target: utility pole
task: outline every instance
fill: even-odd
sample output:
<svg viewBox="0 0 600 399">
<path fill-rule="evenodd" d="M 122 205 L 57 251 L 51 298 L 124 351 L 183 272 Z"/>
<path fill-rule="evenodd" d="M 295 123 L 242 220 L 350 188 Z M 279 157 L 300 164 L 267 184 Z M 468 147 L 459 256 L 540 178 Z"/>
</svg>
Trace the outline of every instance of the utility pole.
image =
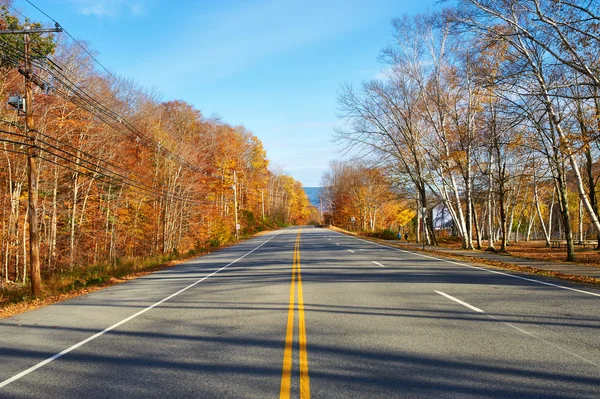
<svg viewBox="0 0 600 399">
<path fill-rule="evenodd" d="M 234 171 L 234 182 L 233 186 L 234 196 L 234 204 L 235 224 L 235 228 L 236 240 L 239 240 L 239 229 L 240 227 L 238 223 L 238 213 L 237 192 L 237 178 L 236 171 Z"/>
<path fill-rule="evenodd" d="M 425 250 L 425 243 L 427 235 L 426 228 L 426 221 L 427 209 L 428 208 L 424 207 L 422 209 L 422 249 Z"/>
<path fill-rule="evenodd" d="M 41 294 L 41 274 L 39 244 L 38 219 L 37 214 L 38 193 L 37 180 L 38 172 L 36 156 L 36 136 L 32 109 L 33 95 L 31 78 L 32 72 L 30 56 L 31 56 L 31 45 L 29 32 L 24 34 L 25 48 L 25 110 L 26 116 L 25 131 L 29 144 L 27 151 L 28 184 L 29 190 L 28 196 L 29 214 L 29 227 L 30 261 L 32 296 L 36 297 Z"/>
<path fill-rule="evenodd" d="M 24 75 L 25 85 L 25 133 L 28 141 L 27 154 L 28 190 L 28 201 L 29 211 L 28 215 L 29 235 L 30 275 L 32 294 L 35 298 L 41 294 L 41 273 L 40 260 L 38 219 L 37 214 L 38 192 L 37 181 L 38 175 L 36 147 L 37 149 L 34 120 L 32 111 L 33 97 L 32 82 L 35 82 L 31 62 L 31 45 L 30 34 L 39 33 L 62 32 L 62 28 L 57 23 L 55 29 L 30 29 L 30 26 L 25 26 L 23 30 L 0 31 L 0 34 L 24 34 L 24 71 L 18 71 Z"/>
<path fill-rule="evenodd" d="M 264 189 L 261 189 L 261 195 L 262 213 L 262 218 L 263 220 L 265 219 L 265 215 L 264 198 Z"/>
<path fill-rule="evenodd" d="M 320 224 L 324 224 L 323 217 L 323 210 L 322 197 L 320 194 L 319 198 L 320 206 Z"/>
</svg>

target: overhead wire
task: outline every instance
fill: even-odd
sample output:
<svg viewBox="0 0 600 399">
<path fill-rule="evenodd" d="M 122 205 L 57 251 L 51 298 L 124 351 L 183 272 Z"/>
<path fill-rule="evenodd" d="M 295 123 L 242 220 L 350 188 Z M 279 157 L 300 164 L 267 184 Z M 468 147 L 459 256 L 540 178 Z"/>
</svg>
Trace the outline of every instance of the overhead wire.
<svg viewBox="0 0 600 399">
<path fill-rule="evenodd" d="M 24 0 L 28 3 L 48 18 L 53 21 L 56 25 L 61 27 L 64 33 L 68 35 L 82 50 L 87 53 L 89 57 L 95 61 L 104 71 L 114 79 L 117 81 L 119 80 L 99 61 L 78 41 L 62 26 L 53 18 L 46 13 L 34 4 L 29 0 Z"/>
<path fill-rule="evenodd" d="M 92 173 L 79 170 L 70 166 L 59 163 L 51 159 L 40 156 L 39 158 L 47 162 L 54 164 L 71 171 L 95 179 L 99 179 L 106 178 L 112 182 L 122 183 L 119 179 L 101 174 L 92 174 Z M 151 194 L 147 190 L 143 190 L 131 185 L 123 184 L 128 186 L 131 191 L 138 194 L 146 195 Z M 207 201 L 193 200 L 182 200 L 186 203 L 195 204 L 203 204 L 208 203 Z M 169 199 L 174 199 L 168 197 L 162 196 L 158 196 Z"/>
<path fill-rule="evenodd" d="M 56 61 L 49 60 L 57 69 L 53 68 L 48 68 L 41 60 L 44 56 L 38 52 L 40 56 L 39 60 L 31 62 L 46 72 L 53 78 L 54 82 L 51 82 L 37 75 L 39 80 L 44 80 L 46 87 L 52 87 L 64 97 L 80 106 L 97 117 L 104 122 L 118 131 L 120 127 L 124 127 L 132 137 L 162 154 L 177 161 L 193 171 L 208 177 L 214 177 L 203 170 L 193 165 L 183 158 L 173 153 L 160 143 L 153 140 L 138 129 L 125 118 L 110 109 L 83 90 L 62 71 L 68 68 Z M 8 52 L 19 59 L 24 58 L 22 53 L 19 49 L 12 47 Z M 55 83 L 62 85 L 66 90 L 60 90 Z M 106 120 L 107 116 L 111 120 Z"/>
<path fill-rule="evenodd" d="M 28 147 L 34 147 L 34 145 L 29 143 L 21 142 L 13 140 L 11 140 L 3 138 L 0 137 L 0 141 L 3 142 L 12 144 L 25 146 Z"/>
<path fill-rule="evenodd" d="M 60 71 L 48 68 L 47 72 L 64 87 L 77 98 L 78 104 L 90 112 L 99 117 L 106 123 L 119 130 L 118 127 L 123 127 L 130 136 L 146 146 L 151 148 L 166 157 L 174 160 L 189 169 L 195 172 L 206 173 L 201 169 L 196 167 L 180 156 L 175 154 L 159 142 L 157 142 L 138 129 L 125 118 L 107 107 L 70 80 L 70 78 Z M 61 92 L 63 96 L 65 95 L 72 100 L 73 96 L 68 96 L 69 93 Z M 108 117 L 111 121 L 104 119 Z"/>
<path fill-rule="evenodd" d="M 109 171 L 109 174 L 99 168 L 95 168 L 96 165 L 91 165 L 81 164 L 67 156 L 74 155 L 54 146 L 50 146 L 51 150 L 45 147 L 20 141 L 10 140 L 0 137 L 0 142 L 4 142 L 29 147 L 33 147 L 41 151 L 64 161 L 75 166 L 74 167 L 59 163 L 42 155 L 38 155 L 39 159 L 58 165 L 76 173 L 94 178 L 100 179 L 105 178 L 109 180 L 117 182 L 129 187 L 135 192 L 147 195 L 150 194 L 172 200 L 179 200 L 188 203 L 194 203 L 203 204 L 210 203 L 210 201 L 204 201 L 174 193 L 166 193 L 155 188 L 137 184 L 124 177 Z M 21 154 L 27 154 L 22 152 L 7 149 L 7 151 L 20 153 Z M 52 150 L 60 152 L 58 153 L 52 151 Z M 61 151 L 64 155 L 60 155 Z M 79 169 L 82 168 L 87 171 Z"/>
<path fill-rule="evenodd" d="M 81 155 L 89 156 L 99 162 L 105 163 L 107 162 L 86 152 L 64 143 L 57 139 L 51 137 L 42 133 L 43 137 L 52 139 L 52 140 L 75 150 L 80 154 L 79 156 L 39 138 L 35 141 L 46 146 L 46 147 L 25 142 L 3 139 L 1 141 L 23 146 L 33 147 L 57 157 L 76 166 L 99 174 L 104 177 L 117 181 L 125 185 L 136 188 L 145 192 L 146 194 L 151 193 L 157 196 L 163 197 L 175 200 L 180 200 L 188 202 L 204 202 L 195 198 L 165 191 L 146 183 L 141 182 L 125 175 L 114 171 L 81 157 Z M 0 129 L 0 133 L 3 133 L 25 139 L 29 137 L 25 135 Z M 126 169 L 116 166 L 125 172 Z M 41 157 L 42 159 L 47 160 L 47 158 Z M 76 172 L 79 171 L 68 168 Z"/>
<path fill-rule="evenodd" d="M 128 173 L 126 169 L 95 156 L 43 133 L 35 131 L 38 135 L 36 142 L 41 143 L 63 154 L 86 164 L 82 165 L 70 159 L 65 158 L 60 155 L 61 159 L 89 169 L 88 165 L 92 165 L 95 172 L 104 171 L 107 177 L 118 179 L 124 184 L 140 188 L 141 187 L 148 191 L 152 191 L 156 195 L 188 201 L 197 201 L 196 199 L 189 197 L 177 194 L 165 192 L 151 185 L 154 183 L 142 182 L 135 179 L 102 166 L 97 163 L 85 159 L 81 156 L 86 156 L 98 162 L 108 164 L 113 167 L 119 169 L 123 172 Z M 77 152 L 79 156 L 39 138 L 39 136 L 52 140 L 64 147 L 68 147 Z M 3 133 L 27 139 L 27 135 L 0 129 L 0 133 Z M 49 152 L 53 155 L 58 156 L 58 154 L 52 152 L 41 146 L 37 146 L 40 150 Z M 27 144 L 20 142 L 12 142 L 15 144 Z M 7 122 L 0 120 L 0 122 Z"/>
<path fill-rule="evenodd" d="M 39 80 L 44 83 L 46 87 L 52 87 L 57 94 L 88 112 L 105 124 L 118 131 L 123 131 L 145 146 L 191 170 L 204 176 L 211 177 L 216 177 L 193 165 L 182 157 L 173 153 L 162 144 L 149 137 L 122 116 L 93 97 L 72 80 L 68 73 L 75 75 L 76 71 L 49 56 L 45 56 L 38 51 L 32 50 L 37 55 L 30 58 L 31 65 L 47 73 L 48 77 L 36 75 Z M 39 149 L 57 158 L 92 172 L 145 192 L 188 202 L 195 202 L 211 203 L 215 201 L 201 201 L 188 197 L 163 192 L 154 187 L 138 181 L 99 164 L 101 163 L 122 171 L 126 169 L 69 145 L 55 138 L 36 131 L 36 133 L 56 143 L 57 146 L 38 138 L 38 141 L 49 148 L 39 147 Z M 0 40 L 0 45 L 4 54 L 9 56 L 9 60 L 16 66 L 25 59 L 24 53 L 20 48 Z M 65 33 L 95 62 L 117 83 L 118 79 L 111 73 L 80 43 L 67 31 L 62 28 Z M 26 1 L 47 17 L 57 24 L 59 23 L 31 2 Z M 79 156 L 61 148 L 57 145 L 77 150 Z M 23 14 L 9 4 L 10 8 L 25 18 Z M 81 155 L 89 157 L 97 162 L 82 159 Z M 58 164 L 73 171 L 79 171 L 66 165 Z M 96 72 L 89 67 L 84 66 L 87 72 Z M 62 44 L 54 43 L 66 51 L 68 51 Z M 41 157 L 48 162 L 56 163 L 49 159 Z M 31 145 L 26 143 L 13 142 L 22 145 Z"/>
<path fill-rule="evenodd" d="M 126 173 L 131 171 L 113 163 L 101 158 L 82 150 L 81 148 L 77 148 L 71 145 L 49 135 L 43 133 L 36 130 L 35 132 L 39 135 L 54 141 L 59 144 L 65 147 L 71 148 L 71 149 L 76 151 L 82 155 L 86 156 L 92 159 L 105 164 L 116 169 L 118 169 Z M 145 180 L 149 180 L 142 176 L 135 176 L 140 177 Z"/>
<path fill-rule="evenodd" d="M 116 129 L 115 123 L 124 128 L 129 135 L 134 137 L 150 148 L 151 147 L 162 155 L 173 159 L 192 171 L 205 174 L 203 170 L 198 168 L 182 157 L 172 152 L 166 148 L 159 142 L 155 141 L 137 128 L 121 115 L 113 111 L 82 89 L 69 78 L 62 70 L 67 68 L 62 65 L 58 61 L 48 57 L 50 63 L 57 67 L 56 69 L 49 67 L 38 60 L 32 59 L 31 62 L 39 68 L 47 72 L 56 80 L 63 85 L 74 95 L 78 96 L 83 102 L 78 104 L 79 106 L 87 105 L 86 110 L 96 115 L 98 114 L 94 110 L 115 121 L 111 126 Z M 81 48 L 117 82 L 119 80 L 113 75 L 91 54 L 78 42 L 69 34 L 68 34 Z M 20 60 L 24 59 L 23 53 L 20 49 L 14 48 L 9 49 L 10 54 Z M 39 7 L 35 7 L 41 12 L 57 24 L 56 21 L 38 8 Z M 46 57 L 38 52 L 39 57 Z M 104 118 L 103 122 L 108 122 Z M 45 82 L 51 85 L 51 82 Z"/>
<path fill-rule="evenodd" d="M 156 192 L 154 188 L 146 184 L 137 181 L 133 179 L 116 172 L 110 170 L 106 168 L 102 168 L 106 172 L 119 177 L 115 178 L 115 176 L 106 176 L 111 178 L 116 179 L 125 184 L 136 187 L 139 189 L 142 189 L 148 192 L 152 191 L 153 193 L 161 196 L 168 197 L 174 199 L 183 200 L 188 202 L 192 202 L 197 201 L 195 199 L 174 194 L 168 194 Z M 52 148 L 56 151 L 59 151 L 64 153 L 71 157 L 78 158 L 75 154 L 70 153 L 45 141 L 37 139 L 42 143 Z M 16 49 L 11 49 L 9 45 L 7 49 L 6 44 L 3 44 L 4 49 L 9 53 L 15 56 L 19 57 L 23 54 L 19 51 L 16 51 Z M 80 96 L 79 102 L 80 107 L 90 103 Z M 84 159 L 79 158 L 82 161 L 94 165 L 94 171 L 97 172 L 97 170 L 100 166 Z M 45 135 L 43 136 L 48 137 L 60 144 L 66 145 L 59 140 L 46 135 Z M 92 156 L 97 160 L 105 163 L 110 164 L 107 161 L 101 160 L 97 157 Z M 107 121 L 101 116 L 97 115 L 107 123 L 112 125 L 111 121 Z M 59 157 L 66 161 L 72 162 L 71 160 L 64 157 Z M 111 163 L 111 166 L 124 170 L 124 168 L 119 167 Z M 58 156 L 57 154 L 51 152 L 51 155 Z M 74 89 L 72 93 L 79 94 Z M 81 102 L 82 100 L 85 104 L 82 104 Z M 78 164 L 79 167 L 83 165 Z M 63 85 L 67 86 L 66 84 Z"/>
<path fill-rule="evenodd" d="M 57 21 L 34 4 L 30 1 L 26 0 L 28 3 L 45 16 L 60 27 L 65 34 L 75 43 L 97 64 L 111 77 L 116 81 L 118 80 L 96 57 L 87 50 L 87 48 L 78 41 L 62 26 Z M 9 4 L 5 4 L 6 6 L 25 19 L 29 18 L 16 8 Z M 59 47 L 66 51 L 69 50 L 58 41 L 54 41 L 54 47 Z M 86 70 L 89 72 L 95 72 L 92 68 L 85 66 Z"/>
<path fill-rule="evenodd" d="M 2 133 L 14 136 L 20 137 L 27 138 L 27 135 L 20 133 L 13 132 L 0 129 L 0 133 Z"/>
<path fill-rule="evenodd" d="M 104 168 L 90 161 L 88 161 L 79 157 L 75 160 L 66 157 L 74 157 L 76 156 L 56 146 L 52 145 L 47 142 L 38 139 L 36 141 L 43 144 L 52 149 L 52 151 L 38 145 L 41 150 L 49 153 L 75 165 L 96 173 L 100 173 L 104 176 L 117 180 L 126 185 L 146 190 L 158 195 L 180 199 L 187 199 L 175 194 L 168 193 L 164 194 L 160 192 L 153 187 L 137 182 L 127 177 Z M 60 153 L 64 154 L 64 156 L 57 153 L 53 151 L 57 151 Z"/>
</svg>

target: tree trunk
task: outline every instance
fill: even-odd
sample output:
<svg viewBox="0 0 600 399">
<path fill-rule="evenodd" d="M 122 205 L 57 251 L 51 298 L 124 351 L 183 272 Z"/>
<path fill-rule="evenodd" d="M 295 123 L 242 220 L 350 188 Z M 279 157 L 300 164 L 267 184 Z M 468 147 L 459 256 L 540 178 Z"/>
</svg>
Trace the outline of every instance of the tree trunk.
<svg viewBox="0 0 600 399">
<path fill-rule="evenodd" d="M 568 200 L 566 180 L 565 182 L 563 172 L 559 172 L 559 181 L 557 181 L 559 188 L 559 207 L 563 224 L 565 237 L 567 244 L 567 256 L 566 261 L 570 262 L 575 260 L 575 256 L 573 239 L 572 235 L 570 215 L 568 207 Z"/>
<path fill-rule="evenodd" d="M 58 206 L 57 202 L 58 186 L 58 162 L 57 157 L 55 157 L 54 174 L 53 184 L 52 203 L 50 230 L 48 248 L 48 267 L 53 271 L 53 265 L 56 258 L 57 230 L 57 216 L 58 211 L 57 210 Z"/>
<path fill-rule="evenodd" d="M 493 207 L 493 183 L 492 172 L 491 168 L 493 163 L 493 157 L 490 152 L 489 162 L 488 179 L 488 193 L 487 198 L 488 220 L 488 248 L 485 250 L 495 252 L 496 250 L 494 246 L 494 238 Z"/>
<path fill-rule="evenodd" d="M 69 242 L 70 254 L 69 262 L 70 270 L 73 270 L 75 261 L 75 235 L 77 204 L 78 199 L 79 183 L 79 173 L 76 171 L 73 178 L 74 179 L 74 183 L 72 201 L 71 211 L 70 230 Z"/>
<path fill-rule="evenodd" d="M 474 222 L 476 238 L 476 247 L 479 251 L 481 249 L 482 245 L 481 229 L 480 229 L 478 217 L 477 213 L 474 202 L 472 205 L 472 209 Z"/>
<path fill-rule="evenodd" d="M 531 209 L 529 218 L 527 230 L 526 241 L 529 242 L 530 240 L 532 227 L 535 220 L 536 214 L 533 209 Z M 533 204 L 532 207 L 533 208 Z"/>
<path fill-rule="evenodd" d="M 550 230 L 547 230 L 541 210 L 536 176 L 534 174 L 534 201 L 535 205 L 542 229 L 546 243 L 546 247 L 550 247 Z M 550 224 L 552 216 L 550 211 Z M 554 190 L 553 192 L 553 198 L 554 196 Z M 549 225 L 549 229 L 552 227 Z"/>
<path fill-rule="evenodd" d="M 26 224 L 24 220 L 23 227 L 22 235 L 22 239 L 23 247 L 22 245 L 23 253 L 23 264 L 21 278 L 21 282 L 23 286 L 26 284 L 27 268 L 27 244 L 26 246 L 27 238 L 27 234 Z M 25 220 L 29 219 L 28 218 L 29 211 L 30 211 L 28 206 L 26 212 L 25 216 Z"/>
</svg>

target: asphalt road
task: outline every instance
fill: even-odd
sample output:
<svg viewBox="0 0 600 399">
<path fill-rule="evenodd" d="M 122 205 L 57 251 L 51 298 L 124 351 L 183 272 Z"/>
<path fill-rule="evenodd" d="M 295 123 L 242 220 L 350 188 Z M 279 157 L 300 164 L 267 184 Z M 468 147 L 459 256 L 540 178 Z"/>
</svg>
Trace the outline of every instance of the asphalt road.
<svg viewBox="0 0 600 399">
<path fill-rule="evenodd" d="M 0 397 L 71 398 L 267 398 L 284 397 L 365 398 L 600 398 L 600 291 L 541 278 L 505 273 L 392 249 L 327 230 L 307 227 L 273 232 L 152 275 L 0 321 Z"/>
</svg>

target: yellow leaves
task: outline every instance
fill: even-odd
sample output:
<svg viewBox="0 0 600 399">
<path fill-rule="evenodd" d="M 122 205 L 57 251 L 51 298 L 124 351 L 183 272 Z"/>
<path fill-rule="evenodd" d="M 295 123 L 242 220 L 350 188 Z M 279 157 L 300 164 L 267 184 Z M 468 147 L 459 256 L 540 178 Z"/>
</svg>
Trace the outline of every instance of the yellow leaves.
<svg viewBox="0 0 600 399">
<path fill-rule="evenodd" d="M 457 151 L 453 151 L 450 155 L 450 158 L 458 164 L 465 164 L 467 159 L 467 152 L 464 150 L 455 150 Z"/>
<path fill-rule="evenodd" d="M 398 207 L 397 218 L 399 225 L 404 225 L 408 224 L 411 220 L 417 216 L 416 211 L 408 206 L 408 204 L 404 203 L 398 203 Z"/>
<path fill-rule="evenodd" d="M 330 171 L 326 173 L 325 182 L 325 195 L 333 210 L 333 217 L 342 227 L 353 218 L 355 222 L 346 227 L 364 230 L 375 230 L 382 227 L 386 228 L 391 224 L 396 223 L 398 210 L 394 195 L 382 169 L 358 163 L 342 162 L 335 162 L 330 165 Z"/>
<path fill-rule="evenodd" d="M 512 135 L 510 143 L 508 141 L 507 148 L 508 150 L 513 151 L 521 148 L 526 144 L 526 140 L 523 134 L 517 134 L 519 133 Z"/>
</svg>

